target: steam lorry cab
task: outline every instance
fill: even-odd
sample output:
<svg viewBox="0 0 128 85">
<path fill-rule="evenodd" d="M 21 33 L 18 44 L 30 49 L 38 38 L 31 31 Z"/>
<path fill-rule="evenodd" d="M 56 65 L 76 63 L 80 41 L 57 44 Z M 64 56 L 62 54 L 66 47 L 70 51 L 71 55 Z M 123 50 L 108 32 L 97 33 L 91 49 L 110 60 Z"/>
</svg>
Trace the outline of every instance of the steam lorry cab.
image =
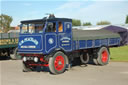
<svg viewBox="0 0 128 85">
<path fill-rule="evenodd" d="M 23 71 L 32 71 L 40 69 L 44 67 L 49 67 L 50 72 L 54 74 L 59 74 L 64 72 L 66 68 L 70 66 L 70 65 L 74 59 L 75 58 L 80 58 L 81 62 L 84 64 L 88 63 L 91 57 L 95 64 L 100 65 L 104 65 L 108 64 L 110 57 L 109 47 L 111 47 L 118 46 L 120 43 L 120 36 L 117 34 L 104 30 L 90 30 L 86 31 L 82 30 L 73 30 L 72 27 L 72 19 L 64 18 L 60 18 L 50 17 L 48 18 L 39 19 L 35 20 L 31 20 L 21 21 L 21 23 L 20 28 L 21 26 L 20 33 L 18 47 L 18 53 L 22 56 L 23 66 Z"/>
</svg>

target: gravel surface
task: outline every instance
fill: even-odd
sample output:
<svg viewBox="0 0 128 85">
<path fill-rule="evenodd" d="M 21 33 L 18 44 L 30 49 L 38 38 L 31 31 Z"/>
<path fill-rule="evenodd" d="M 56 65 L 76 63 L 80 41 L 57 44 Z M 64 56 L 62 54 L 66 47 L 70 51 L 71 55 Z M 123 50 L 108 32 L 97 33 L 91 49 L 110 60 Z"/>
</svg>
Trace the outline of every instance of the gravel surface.
<svg viewBox="0 0 128 85">
<path fill-rule="evenodd" d="M 53 75 L 48 72 L 22 72 L 22 62 L 19 60 L 4 60 L 0 61 L 0 84 L 3 85 L 128 85 L 128 62 L 109 62 L 111 63 L 105 66 L 100 66 L 90 65 L 90 64 L 85 67 L 86 66 L 75 66 L 73 67 L 69 70 L 62 74 L 58 75 Z"/>
</svg>

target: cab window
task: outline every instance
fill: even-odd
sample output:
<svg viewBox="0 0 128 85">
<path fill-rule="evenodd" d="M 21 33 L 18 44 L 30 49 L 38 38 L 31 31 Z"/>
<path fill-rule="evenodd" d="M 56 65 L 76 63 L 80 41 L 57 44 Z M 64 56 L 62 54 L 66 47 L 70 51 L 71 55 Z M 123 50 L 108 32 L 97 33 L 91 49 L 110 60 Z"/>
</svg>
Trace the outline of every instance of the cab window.
<svg viewBox="0 0 128 85">
<path fill-rule="evenodd" d="M 46 30 L 46 32 L 56 32 L 56 23 L 54 22 L 48 22 Z"/>
<path fill-rule="evenodd" d="M 44 25 L 39 25 L 39 24 L 35 26 L 35 32 L 38 33 L 42 33 L 43 31 Z"/>
<path fill-rule="evenodd" d="M 21 27 L 21 32 L 22 34 L 27 33 L 42 33 L 43 31 L 43 27 L 44 29 L 45 24 L 37 24 L 31 23 L 33 24 L 30 23 L 28 24 L 22 24 Z"/>
<path fill-rule="evenodd" d="M 62 22 L 58 22 L 58 32 L 63 32 L 63 26 Z"/>
</svg>

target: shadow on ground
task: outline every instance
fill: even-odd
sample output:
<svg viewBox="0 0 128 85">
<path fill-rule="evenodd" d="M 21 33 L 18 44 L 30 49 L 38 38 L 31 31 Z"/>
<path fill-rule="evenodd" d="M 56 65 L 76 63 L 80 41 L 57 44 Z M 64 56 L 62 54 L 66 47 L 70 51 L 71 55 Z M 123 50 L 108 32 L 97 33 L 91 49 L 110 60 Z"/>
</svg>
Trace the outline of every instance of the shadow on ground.
<svg viewBox="0 0 128 85">
<path fill-rule="evenodd" d="M 76 58 L 76 60 L 75 58 L 73 62 L 71 62 L 71 68 L 78 66 L 82 68 L 85 67 L 89 66 L 88 65 L 88 64 L 95 65 L 91 59 L 87 64 L 82 64 L 79 58 Z M 35 71 L 40 72 L 50 72 L 49 68 L 47 67 L 42 67 L 44 68 L 38 67 L 35 69 Z M 68 69 L 68 66 L 67 67 Z"/>
<path fill-rule="evenodd" d="M 71 67 L 72 68 L 77 66 L 82 67 L 87 67 L 88 65 L 89 64 L 94 65 L 94 64 L 91 59 L 89 62 L 90 63 L 85 64 L 82 64 L 80 60 L 80 58 L 75 58 L 71 63 L 70 65 Z M 39 67 L 41 66 L 34 68 L 33 72 L 34 71 L 35 72 L 50 72 L 49 67 Z M 0 61 L 5 61 L 10 60 L 12 59 L 8 56 L 0 56 Z M 68 69 L 68 64 L 67 67 Z M 14 61 L 15 61 L 15 60 L 14 59 Z"/>
</svg>

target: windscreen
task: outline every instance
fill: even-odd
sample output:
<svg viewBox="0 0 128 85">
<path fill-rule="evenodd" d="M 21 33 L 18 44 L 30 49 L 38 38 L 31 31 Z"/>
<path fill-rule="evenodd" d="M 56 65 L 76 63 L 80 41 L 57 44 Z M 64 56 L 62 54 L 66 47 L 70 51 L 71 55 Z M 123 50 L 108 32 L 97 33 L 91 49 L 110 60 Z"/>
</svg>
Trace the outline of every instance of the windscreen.
<svg viewBox="0 0 128 85">
<path fill-rule="evenodd" d="M 28 23 L 26 24 L 22 24 L 21 27 L 21 32 L 20 30 L 21 34 L 31 33 L 29 34 L 36 33 L 42 33 L 43 31 L 43 29 L 45 25 L 44 23 L 42 24 Z"/>
</svg>

